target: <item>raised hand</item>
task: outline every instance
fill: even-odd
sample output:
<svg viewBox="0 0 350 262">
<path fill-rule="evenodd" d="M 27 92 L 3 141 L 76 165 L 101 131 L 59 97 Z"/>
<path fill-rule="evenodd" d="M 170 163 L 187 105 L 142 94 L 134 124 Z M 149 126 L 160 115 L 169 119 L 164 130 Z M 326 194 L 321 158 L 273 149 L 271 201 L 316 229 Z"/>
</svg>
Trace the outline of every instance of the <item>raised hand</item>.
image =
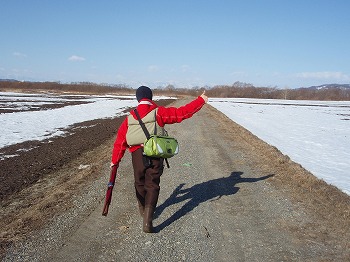
<svg viewBox="0 0 350 262">
<path fill-rule="evenodd" d="M 208 102 L 208 98 L 205 94 L 205 89 L 202 94 L 202 95 L 199 96 L 202 97 L 204 100 L 206 104 Z"/>
</svg>

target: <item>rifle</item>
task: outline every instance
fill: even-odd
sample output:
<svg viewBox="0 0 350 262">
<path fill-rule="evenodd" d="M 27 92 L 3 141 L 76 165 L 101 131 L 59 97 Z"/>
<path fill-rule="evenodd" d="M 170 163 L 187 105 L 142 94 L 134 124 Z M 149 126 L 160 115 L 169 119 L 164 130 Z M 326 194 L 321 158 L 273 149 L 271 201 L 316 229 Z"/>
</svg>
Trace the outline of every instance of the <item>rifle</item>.
<svg viewBox="0 0 350 262">
<path fill-rule="evenodd" d="M 117 171 L 117 166 L 115 165 L 111 167 L 110 177 L 107 190 L 106 195 L 104 206 L 102 214 L 103 216 L 107 216 L 109 207 L 111 201 L 113 188 L 114 187 Z"/>
</svg>

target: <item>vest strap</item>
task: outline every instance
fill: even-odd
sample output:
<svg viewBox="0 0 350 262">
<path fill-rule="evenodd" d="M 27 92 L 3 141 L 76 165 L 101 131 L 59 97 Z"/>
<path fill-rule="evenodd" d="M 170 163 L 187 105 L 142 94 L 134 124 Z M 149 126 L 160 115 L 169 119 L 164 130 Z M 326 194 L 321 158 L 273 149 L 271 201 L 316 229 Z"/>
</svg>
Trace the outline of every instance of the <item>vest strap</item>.
<svg viewBox="0 0 350 262">
<path fill-rule="evenodd" d="M 151 138 L 150 137 L 149 131 L 147 129 L 145 125 L 141 119 L 139 114 L 137 110 L 135 108 L 134 111 L 136 116 L 137 116 L 139 123 L 145 134 L 147 139 Z M 156 124 L 155 122 L 155 127 L 156 125 Z M 154 120 L 156 121 L 156 119 Z"/>
<path fill-rule="evenodd" d="M 142 128 L 148 140 L 150 137 L 150 136 L 149 132 L 146 127 L 142 120 L 141 119 L 141 118 L 137 110 L 135 109 L 134 108 L 135 115 L 136 115 L 140 125 Z M 155 134 L 157 134 L 156 129 L 157 128 L 156 121 L 157 121 L 156 118 L 156 110 L 155 113 Z M 165 158 L 165 161 L 167 165 L 167 168 L 170 168 L 170 166 L 167 158 Z"/>
</svg>

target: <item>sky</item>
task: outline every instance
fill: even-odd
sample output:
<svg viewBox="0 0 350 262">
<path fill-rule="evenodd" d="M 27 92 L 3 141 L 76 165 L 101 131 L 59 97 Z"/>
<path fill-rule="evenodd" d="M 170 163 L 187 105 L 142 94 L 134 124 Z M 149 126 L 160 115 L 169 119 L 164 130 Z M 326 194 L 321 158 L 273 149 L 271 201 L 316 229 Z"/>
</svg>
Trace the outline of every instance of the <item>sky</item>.
<svg viewBox="0 0 350 262">
<path fill-rule="evenodd" d="M 230 85 L 237 81 L 265 87 L 294 88 L 331 83 L 350 84 L 350 33 L 350 22 L 348 15 L 350 8 L 350 0 L 248 0 L 244 1 L 226 0 L 168 0 L 130 1 L 106 0 L 93 1 L 83 0 L 62 0 L 58 1 L 40 0 L 0 0 L 1 11 L 0 22 L 0 79 L 13 79 L 29 81 L 92 82 L 96 83 L 123 84 L 136 88 L 140 85 L 155 87 L 171 85 L 182 87 Z"/>
</svg>

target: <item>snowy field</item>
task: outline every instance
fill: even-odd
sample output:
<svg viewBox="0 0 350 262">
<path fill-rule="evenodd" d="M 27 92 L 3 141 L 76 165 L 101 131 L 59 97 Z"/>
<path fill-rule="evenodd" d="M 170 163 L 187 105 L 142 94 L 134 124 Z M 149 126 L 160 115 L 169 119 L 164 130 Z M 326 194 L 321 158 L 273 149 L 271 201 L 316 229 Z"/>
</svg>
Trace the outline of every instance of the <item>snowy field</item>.
<svg viewBox="0 0 350 262">
<path fill-rule="evenodd" d="M 324 181 L 337 187 L 350 196 L 350 101 L 343 102 L 333 101 L 329 102 L 317 101 L 270 100 L 264 99 L 231 99 L 211 98 L 208 103 L 222 112 L 231 119 L 245 128 L 264 141 L 278 148 L 283 154 L 287 155 L 295 162 L 300 164 L 316 176 Z"/>
<path fill-rule="evenodd" d="M 64 95 L 60 96 L 47 94 L 25 94 L 4 92 L 0 92 L 0 129 L 1 134 L 0 141 L 0 148 L 19 143 L 32 140 L 42 140 L 64 134 L 63 130 L 74 124 L 96 119 L 111 118 L 122 114 L 125 109 L 136 106 L 137 102 L 134 96 L 86 96 Z M 83 103 L 78 105 L 72 105 L 46 110 L 32 111 L 44 106 L 68 103 L 72 102 Z M 168 97 L 155 97 L 155 100 L 170 98 Z M 6 110 L 12 110 L 12 113 L 1 113 Z M 0 159 L 4 157 L 0 155 Z"/>
<path fill-rule="evenodd" d="M 221 111 L 234 121 L 241 125 L 266 142 L 278 148 L 283 154 L 287 155 L 295 162 L 300 164 L 316 176 L 333 185 L 350 195 L 350 115 L 350 102 L 291 101 L 284 100 L 232 99 L 211 98 L 208 103 Z M 25 94 L 0 92 L 0 148 L 26 141 L 35 140 L 41 140 L 64 134 L 63 130 L 74 124 L 96 119 L 111 118 L 122 114 L 125 109 L 136 106 L 137 102 L 133 96 L 71 96 L 67 95 L 59 96 L 44 94 Z M 62 107 L 40 110 L 39 108 L 62 104 Z M 63 104 L 73 102 L 81 104 L 63 106 Z M 156 97 L 155 100 L 164 99 L 169 97 Z M 10 156 L 0 155 L 0 160 Z M 1 113 L 11 109 L 13 113 Z"/>
<path fill-rule="evenodd" d="M 0 142 L 0 148 L 22 142 L 33 140 L 41 140 L 63 134 L 62 130 L 73 124 L 96 119 L 113 117 L 121 113 L 125 108 L 137 105 L 136 99 L 121 100 L 116 97 L 111 96 L 105 97 L 93 96 L 61 98 L 57 96 L 43 95 L 34 95 L 11 93 L 0 93 L 0 97 L 1 109 L 5 109 L 6 104 L 11 109 L 15 108 L 18 112 L 0 114 L 0 129 L 1 133 Z M 86 102 L 85 104 L 73 105 L 50 110 L 30 111 L 21 111 L 27 110 L 33 107 L 35 108 L 50 103 L 52 104 L 57 103 L 72 102 L 72 100 L 78 102 Z"/>
</svg>

